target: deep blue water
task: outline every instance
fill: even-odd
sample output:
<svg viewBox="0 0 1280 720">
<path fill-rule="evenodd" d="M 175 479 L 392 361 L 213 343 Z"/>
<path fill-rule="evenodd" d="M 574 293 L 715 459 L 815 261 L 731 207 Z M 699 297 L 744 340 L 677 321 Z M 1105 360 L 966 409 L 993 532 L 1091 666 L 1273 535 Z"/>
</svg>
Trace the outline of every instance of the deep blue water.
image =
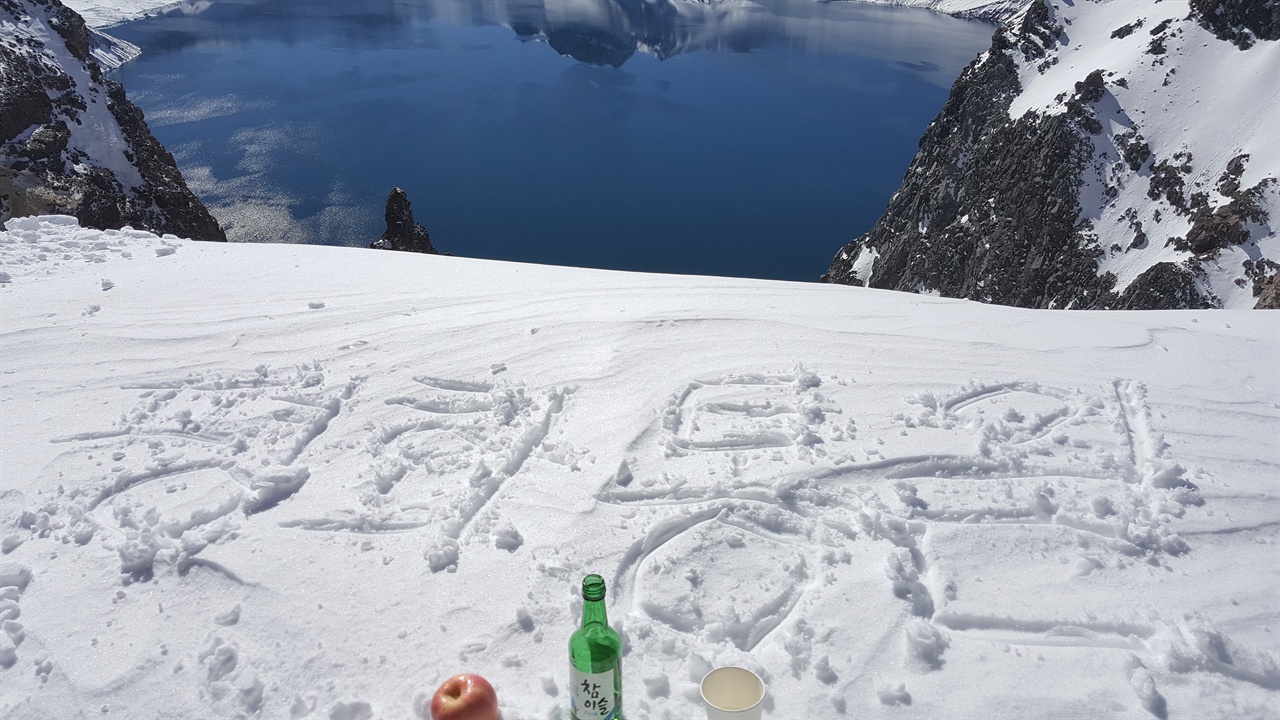
<svg viewBox="0 0 1280 720">
<path fill-rule="evenodd" d="M 232 239 L 366 246 L 382 233 L 385 198 L 392 185 L 404 188 L 437 247 L 461 256 L 635 270 L 815 281 L 841 245 L 870 228 L 897 187 L 925 128 L 944 103 L 951 81 L 990 42 L 991 26 L 912 9 L 809 0 L 705 3 L 665 0 L 214 0 L 115 28 L 111 32 L 142 47 L 144 55 L 114 73 Z"/>
</svg>

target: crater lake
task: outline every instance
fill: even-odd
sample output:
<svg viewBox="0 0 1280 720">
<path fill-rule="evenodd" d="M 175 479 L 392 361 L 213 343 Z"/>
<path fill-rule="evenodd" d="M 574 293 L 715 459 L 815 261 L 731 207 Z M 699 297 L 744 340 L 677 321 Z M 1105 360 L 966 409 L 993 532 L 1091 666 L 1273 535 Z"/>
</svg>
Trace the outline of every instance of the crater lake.
<svg viewBox="0 0 1280 720">
<path fill-rule="evenodd" d="M 219 0 L 184 3 L 160 14 L 108 30 L 142 48 L 142 56 L 113 72 L 232 240 L 366 246 L 382 234 L 384 203 L 392 186 L 403 187 L 437 249 L 468 257 L 630 270 L 816 281 L 842 245 L 870 228 L 898 186 L 925 130 L 963 67 L 989 46 L 993 25 L 911 8 L 808 0 L 694 2 L 683 0 Z"/>
</svg>

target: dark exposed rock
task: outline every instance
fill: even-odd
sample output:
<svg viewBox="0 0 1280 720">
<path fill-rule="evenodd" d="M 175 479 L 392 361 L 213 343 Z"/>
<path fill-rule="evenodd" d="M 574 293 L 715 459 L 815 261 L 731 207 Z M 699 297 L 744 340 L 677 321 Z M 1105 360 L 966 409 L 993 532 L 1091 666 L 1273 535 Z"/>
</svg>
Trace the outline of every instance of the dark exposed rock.
<svg viewBox="0 0 1280 720">
<path fill-rule="evenodd" d="M 956 82 L 947 103 L 926 132 L 917 155 L 882 218 L 869 233 L 840 250 L 823 280 L 907 291 L 935 290 L 946 296 L 1030 307 L 1098 307 L 1110 297 L 1113 278 L 1097 276 L 1096 259 L 1101 250 L 1078 218 L 1077 198 L 1084 165 L 1094 151 L 1090 136 L 1098 126 L 1091 105 L 1107 93 L 1101 72 L 1091 73 L 1079 82 L 1068 113 L 1050 116 L 1028 114 L 1015 120 L 1008 116 L 1009 103 L 1021 91 L 1013 52 L 1033 62 L 1055 43 L 1063 28 L 1050 23 L 1044 4 L 1034 3 L 1016 34 L 1002 28 L 994 34 L 992 51 L 970 65 Z M 852 263 L 865 248 L 877 255 L 870 278 L 859 278 Z"/>
<path fill-rule="evenodd" d="M 1193 203 L 1192 226 L 1183 242 L 1172 242 L 1176 249 L 1192 252 L 1197 255 L 1203 255 L 1235 245 L 1241 245 L 1249 241 L 1250 235 L 1246 225 L 1250 223 L 1261 224 L 1267 220 L 1267 215 L 1261 204 L 1262 196 L 1268 186 L 1275 183 L 1274 179 L 1268 178 L 1248 190 L 1239 190 L 1237 173 L 1234 180 L 1219 184 L 1233 190 L 1222 194 L 1231 197 L 1230 203 L 1211 211 L 1201 193 L 1192 197 L 1197 201 Z"/>
<path fill-rule="evenodd" d="M 394 186 L 388 197 L 385 213 L 387 229 L 380 239 L 371 244 L 371 248 L 431 254 L 439 254 L 432 244 L 428 233 L 422 225 L 415 222 L 411 210 L 411 204 L 403 190 Z"/>
<path fill-rule="evenodd" d="M 1218 180 L 1217 189 L 1220 194 L 1230 197 L 1235 195 L 1240 187 L 1240 179 L 1244 172 L 1245 164 L 1249 158 L 1249 154 L 1242 154 L 1232 159 Z"/>
<path fill-rule="evenodd" d="M 1191 8 L 1199 23 L 1220 39 L 1231 42 L 1242 50 L 1247 50 L 1258 40 L 1280 40 L 1280 0 L 1189 0 Z"/>
<path fill-rule="evenodd" d="M 49 24 L 63 39 L 69 52 L 78 60 L 88 64 L 91 60 L 90 51 L 92 44 L 90 33 L 86 24 L 80 16 L 73 10 L 63 5 L 60 1 L 46 2 L 35 0 L 35 5 L 44 5 L 50 9 L 51 13 Z"/>
<path fill-rule="evenodd" d="M 1098 69 L 1090 73 L 1085 80 L 1075 83 L 1076 98 L 1073 99 L 1081 105 L 1096 103 L 1102 99 L 1106 92 L 1102 69 Z M 1077 112 L 1083 112 L 1082 106 Z"/>
<path fill-rule="evenodd" d="M 1145 141 L 1141 134 L 1135 131 L 1118 134 L 1115 139 L 1116 144 L 1129 168 L 1134 171 L 1138 170 L 1150 159 L 1152 152 L 1149 146 Z"/>
<path fill-rule="evenodd" d="M 34 125 L 43 125 L 49 123 L 52 117 L 53 107 L 47 92 L 38 84 L 33 83 L 27 84 L 19 82 L 16 77 L 10 78 L 11 71 L 7 56 L 1 55 L 7 60 L 0 68 L 0 87 L 5 88 L 0 93 L 0 142 L 9 143 L 21 133 Z M 6 52 L 0 49 L 0 55 Z"/>
<path fill-rule="evenodd" d="M 92 52 L 105 37 L 92 32 L 80 16 L 56 0 L 0 0 L 0 17 L 15 29 L 0 38 L 0 221 L 16 216 L 47 214 L 75 215 L 84 226 L 110 230 L 128 226 L 195 239 L 225 241 L 225 234 L 185 182 L 172 157 L 152 135 L 140 110 L 128 100 L 123 87 L 107 77 Z M 90 155 L 108 145 L 110 157 Z M 72 67 L 58 64 L 69 53 Z M 65 45 L 65 53 L 44 43 Z M 89 132 L 108 134 L 108 138 L 89 136 Z"/>
<path fill-rule="evenodd" d="M 1111 39 L 1121 39 L 1129 36 L 1144 24 L 1142 20 L 1137 21 L 1121 26 L 1111 33 Z"/>
<path fill-rule="evenodd" d="M 1191 173 L 1191 153 L 1181 152 L 1173 156 L 1173 162 L 1166 160 L 1158 161 L 1152 165 L 1152 173 L 1147 194 L 1150 199 L 1157 200 L 1162 198 L 1179 213 L 1184 215 L 1191 212 L 1185 196 L 1185 186 L 1182 176 Z"/>
<path fill-rule="evenodd" d="M 1217 306 L 1199 291 L 1194 274 L 1181 266 L 1168 262 L 1161 262 L 1154 265 L 1134 280 L 1110 307 L 1117 309 L 1141 310 L 1154 309 L 1205 309 Z"/>
<path fill-rule="evenodd" d="M 1255 308 L 1260 309 L 1280 309 L 1280 264 L 1266 259 L 1261 259 L 1257 261 L 1245 261 L 1245 268 L 1247 276 L 1252 280 L 1254 296 L 1258 298 Z"/>
<path fill-rule="evenodd" d="M 1237 280 L 1236 284 L 1242 287 L 1251 285 L 1252 295 L 1257 299 L 1255 308 L 1280 309 L 1280 263 L 1264 258 L 1258 260 L 1248 259 L 1243 262 L 1245 277 Z"/>
<path fill-rule="evenodd" d="M 1163 96 L 1165 106 L 1196 120 L 1186 105 L 1189 91 L 1176 82 L 1179 63 L 1190 62 L 1178 44 L 1195 17 L 1152 18 L 1152 51 L 1165 55 L 1091 72 L 1066 84 L 1060 67 L 1052 81 L 1037 80 L 1039 93 L 1055 85 L 1061 92 L 1049 103 L 1037 99 L 1021 116 L 1010 116 L 1015 100 L 1023 103 L 1021 79 L 1038 71 L 1042 76 L 1060 60 L 1078 62 L 1081 39 L 1068 37 L 1075 4 L 1032 0 L 1023 15 L 995 32 L 991 49 L 962 72 L 945 106 L 927 130 L 903 182 L 874 228 L 839 250 L 822 280 L 1028 307 L 1054 308 L 1185 308 L 1241 306 L 1240 288 L 1257 297 L 1271 286 L 1280 266 L 1267 257 L 1271 246 L 1260 241 L 1275 234 L 1270 216 L 1280 194 L 1275 178 L 1262 177 L 1243 187 L 1248 154 L 1240 154 L 1221 167 L 1194 166 L 1193 152 L 1217 162 L 1223 151 L 1211 143 L 1183 148 L 1158 158 L 1143 131 L 1162 133 L 1144 117 L 1150 99 L 1134 104 L 1135 93 L 1121 75 L 1132 70 L 1135 89 Z M 1130 53 L 1141 49 L 1144 38 L 1130 38 L 1144 21 L 1132 14 L 1105 42 L 1126 43 Z M 1147 69 L 1165 65 L 1163 81 Z M 1179 251 L 1171 260 L 1164 246 Z"/>
</svg>

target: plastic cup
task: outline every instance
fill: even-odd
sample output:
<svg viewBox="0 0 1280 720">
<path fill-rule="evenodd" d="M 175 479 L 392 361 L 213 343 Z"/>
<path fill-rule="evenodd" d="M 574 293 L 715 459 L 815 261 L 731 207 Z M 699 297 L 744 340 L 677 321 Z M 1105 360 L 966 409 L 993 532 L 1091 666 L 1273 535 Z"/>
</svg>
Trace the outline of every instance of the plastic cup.
<svg viewBox="0 0 1280 720">
<path fill-rule="evenodd" d="M 762 704 L 765 694 L 765 686 L 760 677 L 750 670 L 739 667 L 729 666 L 714 669 L 702 679 L 700 689 L 708 720 L 760 720 L 762 716 Z"/>
</svg>

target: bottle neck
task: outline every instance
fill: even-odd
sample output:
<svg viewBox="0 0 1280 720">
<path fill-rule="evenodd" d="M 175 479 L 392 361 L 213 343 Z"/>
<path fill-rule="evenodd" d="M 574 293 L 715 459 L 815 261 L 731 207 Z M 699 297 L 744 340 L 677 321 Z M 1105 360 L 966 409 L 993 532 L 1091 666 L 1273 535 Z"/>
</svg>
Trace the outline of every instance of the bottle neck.
<svg viewBox="0 0 1280 720">
<path fill-rule="evenodd" d="M 582 627 L 587 627 L 593 624 L 598 624 L 604 627 L 608 627 L 607 614 L 604 599 L 595 601 L 589 600 L 584 600 L 583 604 Z"/>
</svg>

